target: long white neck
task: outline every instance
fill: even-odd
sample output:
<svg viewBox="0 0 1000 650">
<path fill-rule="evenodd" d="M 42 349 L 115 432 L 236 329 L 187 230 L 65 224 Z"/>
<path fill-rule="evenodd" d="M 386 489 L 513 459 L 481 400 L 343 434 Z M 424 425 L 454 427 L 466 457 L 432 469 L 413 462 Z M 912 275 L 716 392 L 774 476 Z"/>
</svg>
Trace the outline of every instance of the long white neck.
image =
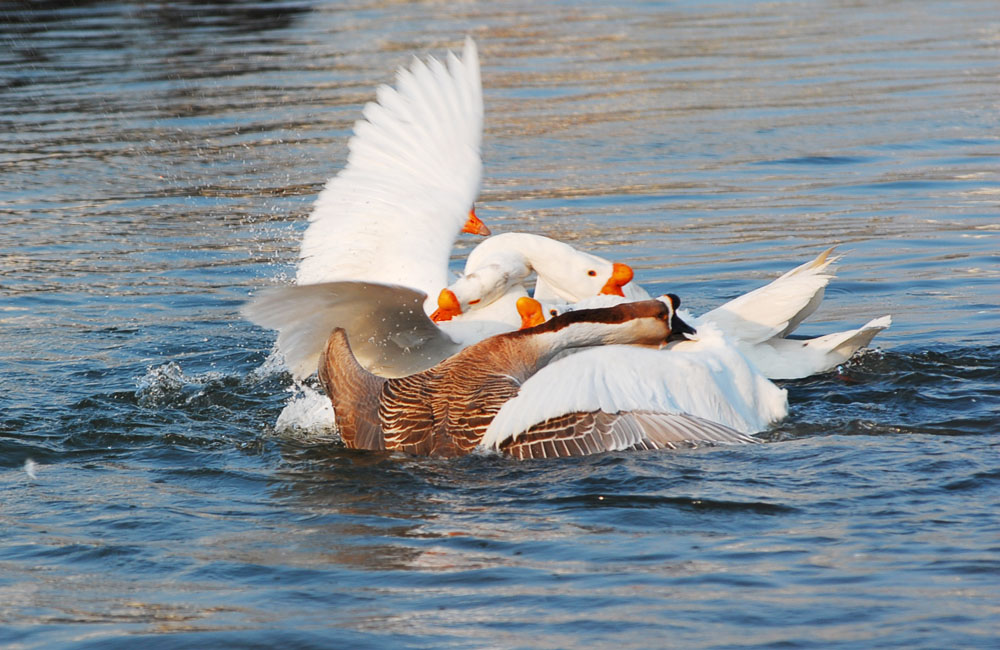
<svg viewBox="0 0 1000 650">
<path fill-rule="evenodd" d="M 493 257 L 490 264 L 478 268 L 452 283 L 449 287 L 462 306 L 463 310 L 476 310 L 483 311 L 496 301 L 500 301 L 506 296 L 516 294 L 513 299 L 527 295 L 523 285 L 531 273 L 531 268 L 523 255 L 511 254 L 501 258 Z M 510 318 L 515 327 L 519 324 L 516 310 L 512 303 L 506 306 L 511 309 Z"/>
<path fill-rule="evenodd" d="M 459 322 L 468 320 L 487 321 L 493 321 L 507 325 L 507 331 L 519 329 L 522 323 L 516 306 L 519 299 L 528 295 L 522 284 L 518 284 L 507 289 L 503 294 L 489 300 L 483 299 L 484 306 L 459 315 L 453 319 Z"/>
<path fill-rule="evenodd" d="M 507 259 L 520 258 L 528 269 L 537 273 L 540 285 L 544 287 L 542 299 L 574 302 L 597 294 L 612 274 L 612 263 L 602 258 L 580 251 L 567 244 L 543 236 L 524 233 L 505 233 L 491 237 L 480 244 L 469 255 L 465 269 L 467 274 L 492 263 L 498 258 Z"/>
</svg>

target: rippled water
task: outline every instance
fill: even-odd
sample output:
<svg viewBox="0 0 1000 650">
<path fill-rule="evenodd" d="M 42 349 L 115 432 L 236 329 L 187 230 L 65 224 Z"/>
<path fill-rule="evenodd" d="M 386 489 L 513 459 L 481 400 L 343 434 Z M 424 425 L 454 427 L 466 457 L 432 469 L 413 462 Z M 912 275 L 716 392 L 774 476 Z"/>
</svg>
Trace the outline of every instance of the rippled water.
<svg viewBox="0 0 1000 650">
<path fill-rule="evenodd" d="M 1000 14 L 994 2 L 666 3 L 402 3 L 359 0 L 347 3 L 16 3 L 0 14 L 0 645 L 19 647 L 568 647 L 994 647 L 1000 625 L 1000 454 L 1000 109 Z M 845 329 L 887 312 L 895 319 L 872 350 L 833 373 L 788 383 L 792 414 L 760 446 L 519 463 L 483 454 L 450 462 L 350 451 L 334 439 L 273 428 L 291 393 L 289 376 L 265 362 L 274 336 L 241 320 L 236 310 L 253 290 L 288 280 L 310 205 L 322 183 L 343 165 L 346 138 L 363 105 L 409 56 L 457 47 L 468 33 L 480 44 L 487 115 L 486 176 L 478 212 L 497 231 L 523 230 L 553 235 L 633 265 L 644 285 L 679 293 L 696 312 L 757 286 L 836 242 L 847 255 L 823 308 L 802 330 L 809 334 Z M 475 240 L 461 239 L 456 262 Z"/>
</svg>

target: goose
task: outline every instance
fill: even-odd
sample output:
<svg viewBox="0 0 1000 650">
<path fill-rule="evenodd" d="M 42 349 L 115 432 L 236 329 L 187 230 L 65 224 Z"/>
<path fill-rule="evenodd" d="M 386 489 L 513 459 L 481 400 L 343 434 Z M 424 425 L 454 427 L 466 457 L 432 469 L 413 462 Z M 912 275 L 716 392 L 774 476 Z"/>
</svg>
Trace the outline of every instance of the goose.
<svg viewBox="0 0 1000 650">
<path fill-rule="evenodd" d="M 399 378 L 383 378 L 366 371 L 356 359 L 345 331 L 339 327 L 331 333 L 319 365 L 319 379 L 333 406 L 342 440 L 350 448 L 403 451 L 410 454 L 450 457 L 468 454 L 483 443 L 498 415 L 510 401 L 520 398 L 531 381 L 549 368 L 548 361 L 565 350 L 593 346 L 630 347 L 634 345 L 652 346 L 652 350 L 672 339 L 695 332 L 676 316 L 677 296 L 668 295 L 661 298 L 600 309 L 573 311 L 535 327 L 494 336 L 471 346 L 426 371 Z M 722 424 L 695 415 L 675 411 L 603 409 L 599 408 L 583 412 L 564 412 L 539 424 L 545 427 L 545 441 L 537 441 L 537 428 L 528 428 L 501 439 L 495 434 L 488 439 L 497 449 L 515 457 L 583 455 L 607 450 L 668 448 L 705 443 L 750 443 L 758 440 Z"/>
</svg>

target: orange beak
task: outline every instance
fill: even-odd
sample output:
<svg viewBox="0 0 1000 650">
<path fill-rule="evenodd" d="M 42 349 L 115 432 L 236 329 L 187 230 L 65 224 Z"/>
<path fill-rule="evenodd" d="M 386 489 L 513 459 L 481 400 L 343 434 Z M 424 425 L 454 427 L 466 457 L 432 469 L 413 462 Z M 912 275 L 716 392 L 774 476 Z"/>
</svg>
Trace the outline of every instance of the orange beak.
<svg viewBox="0 0 1000 650">
<path fill-rule="evenodd" d="M 634 273 L 630 266 L 622 263 L 614 263 L 612 276 L 602 288 L 599 294 L 606 295 L 615 295 L 624 297 L 622 287 L 632 280 Z"/>
<path fill-rule="evenodd" d="M 474 205 L 469 212 L 468 218 L 463 227 L 461 232 L 477 235 L 485 236 L 489 236 L 491 233 L 490 229 L 476 216 Z"/>
<path fill-rule="evenodd" d="M 517 310 L 522 319 L 522 323 L 519 329 L 527 329 L 542 324 L 545 320 L 541 304 L 535 299 L 528 297 L 522 297 L 517 300 L 516 305 Z"/>
<path fill-rule="evenodd" d="M 431 316 L 431 320 L 435 322 L 447 321 L 462 313 L 460 302 L 452 291 L 446 288 L 441 291 L 438 298 L 438 308 Z"/>
</svg>

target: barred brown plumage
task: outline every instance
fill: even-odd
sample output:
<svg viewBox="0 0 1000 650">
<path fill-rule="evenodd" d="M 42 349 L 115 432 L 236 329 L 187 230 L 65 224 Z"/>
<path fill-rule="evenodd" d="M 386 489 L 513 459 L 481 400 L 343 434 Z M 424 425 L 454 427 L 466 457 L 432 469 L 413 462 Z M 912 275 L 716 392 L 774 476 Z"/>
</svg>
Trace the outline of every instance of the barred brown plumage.
<svg viewBox="0 0 1000 650">
<path fill-rule="evenodd" d="M 610 449 L 624 449 L 647 450 L 698 446 L 699 442 L 690 435 L 693 428 L 714 433 L 714 442 L 733 443 L 755 443 L 760 441 L 723 425 L 687 414 L 670 414 L 639 411 L 613 414 L 600 411 L 569 413 L 540 422 L 519 435 L 507 439 L 499 445 L 500 451 L 521 459 L 560 456 L 587 455 Z"/>
</svg>

